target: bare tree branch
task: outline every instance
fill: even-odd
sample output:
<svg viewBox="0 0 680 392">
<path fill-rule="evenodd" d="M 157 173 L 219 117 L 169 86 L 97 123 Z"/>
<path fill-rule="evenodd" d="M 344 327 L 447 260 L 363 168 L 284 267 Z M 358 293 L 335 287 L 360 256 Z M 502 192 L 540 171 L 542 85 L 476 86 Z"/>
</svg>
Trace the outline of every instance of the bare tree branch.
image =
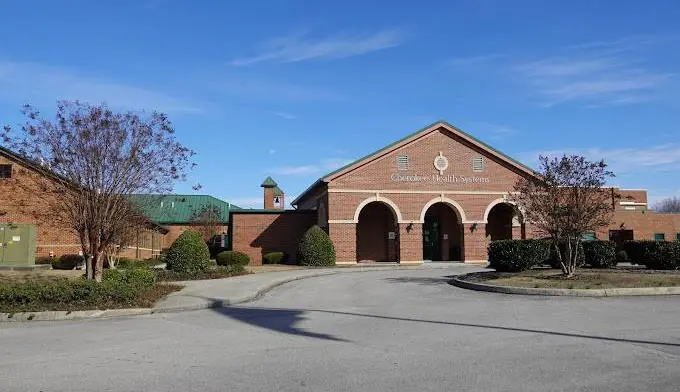
<svg viewBox="0 0 680 392">
<path fill-rule="evenodd" d="M 538 232 L 552 239 L 553 245 L 565 276 L 572 276 L 577 266 L 578 248 L 584 234 L 608 225 L 611 221 L 614 209 L 614 200 L 619 197 L 612 188 L 605 188 L 606 180 L 614 176 L 603 161 L 595 162 L 587 161 L 583 156 L 570 155 L 559 158 L 540 157 L 540 168 L 536 176 L 522 178 L 518 180 L 510 197 L 524 213 L 524 218 L 534 226 Z M 566 261 L 559 249 L 560 242 L 566 245 Z"/>
<path fill-rule="evenodd" d="M 29 176 L 46 196 L 41 206 L 31 205 L 24 206 L 35 216 L 42 215 L 42 222 L 57 223 L 70 228 L 80 241 L 87 264 L 87 277 L 101 281 L 104 254 L 116 246 L 125 245 L 129 234 L 148 224 L 138 207 L 130 202 L 129 195 L 138 193 L 159 194 L 170 192 L 175 181 L 185 179 L 193 152 L 175 139 L 173 126 L 164 114 L 154 112 L 150 115 L 114 112 L 105 105 L 95 106 L 78 102 L 59 101 L 54 119 L 45 118 L 33 107 L 25 105 L 22 112 L 28 120 L 16 131 L 6 125 L 0 133 L 2 139 L 9 147 L 34 165 L 35 175 Z"/>
</svg>

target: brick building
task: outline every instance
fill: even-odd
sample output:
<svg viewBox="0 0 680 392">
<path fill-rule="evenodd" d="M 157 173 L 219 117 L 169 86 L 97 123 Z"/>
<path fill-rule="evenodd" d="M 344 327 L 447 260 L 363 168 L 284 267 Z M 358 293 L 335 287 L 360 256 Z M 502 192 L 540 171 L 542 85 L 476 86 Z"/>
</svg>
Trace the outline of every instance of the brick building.
<svg viewBox="0 0 680 392">
<path fill-rule="evenodd" d="M 45 198 L 56 197 L 43 189 L 54 184 L 50 172 L 7 149 L 0 147 L 0 224 L 31 224 L 36 226 L 36 256 L 60 256 L 66 254 L 77 254 L 82 250 L 79 240 L 72 230 L 50 219 L 49 205 L 53 203 Z M 129 244 L 125 244 L 120 256 L 132 258 L 148 258 L 159 255 L 164 246 L 167 229 L 153 222 L 149 222 L 146 228 L 141 229 L 136 233 L 134 241 Z"/>
<path fill-rule="evenodd" d="M 526 224 L 517 208 L 506 199 L 518 177 L 533 175 L 533 171 L 510 157 L 445 122 L 438 122 L 385 147 L 319 179 L 292 202 L 295 210 L 283 211 L 283 191 L 278 207 L 274 207 L 274 189 L 281 190 L 270 177 L 263 184 L 265 209 L 236 211 L 231 213 L 230 228 L 233 249 L 248 253 L 253 264 L 261 264 L 261 255 L 270 251 L 284 251 L 295 257 L 295 246 L 305 229 L 316 223 L 327 230 L 336 248 L 338 265 L 366 261 L 385 261 L 409 264 L 429 260 L 486 263 L 488 242 L 498 239 L 529 238 L 536 236 L 530 225 Z M 611 195 L 620 194 L 621 198 L 612 197 L 612 207 L 615 212 L 612 224 L 592 235 L 600 239 L 610 239 L 619 242 L 629 239 L 680 239 L 680 215 L 654 213 L 647 210 L 647 196 L 645 190 L 613 189 Z"/>
</svg>

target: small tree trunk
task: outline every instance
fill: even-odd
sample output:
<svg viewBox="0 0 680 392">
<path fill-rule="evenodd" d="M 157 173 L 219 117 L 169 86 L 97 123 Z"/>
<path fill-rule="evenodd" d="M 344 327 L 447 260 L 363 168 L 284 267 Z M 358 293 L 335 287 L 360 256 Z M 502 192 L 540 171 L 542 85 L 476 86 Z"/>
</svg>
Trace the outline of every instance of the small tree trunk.
<svg viewBox="0 0 680 392">
<path fill-rule="evenodd" d="M 93 267 L 92 259 L 92 255 L 88 254 L 86 254 L 86 279 L 91 280 L 94 278 Z"/>
<path fill-rule="evenodd" d="M 98 282 L 102 282 L 103 272 L 103 258 L 101 253 L 97 253 L 99 254 L 95 254 L 93 262 L 94 268 L 94 280 Z"/>
<path fill-rule="evenodd" d="M 567 265 L 563 259 L 559 246 L 559 241 L 555 240 L 553 244 L 556 254 L 559 263 L 561 268 L 564 275 L 567 275 L 568 273 Z"/>
</svg>

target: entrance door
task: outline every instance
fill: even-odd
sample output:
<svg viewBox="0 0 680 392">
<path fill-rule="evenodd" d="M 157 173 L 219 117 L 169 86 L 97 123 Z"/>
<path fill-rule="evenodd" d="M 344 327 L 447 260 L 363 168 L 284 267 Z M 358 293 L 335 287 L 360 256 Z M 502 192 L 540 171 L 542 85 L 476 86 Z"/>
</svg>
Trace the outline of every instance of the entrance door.
<svg viewBox="0 0 680 392">
<path fill-rule="evenodd" d="M 626 241 L 632 241 L 634 238 L 634 234 L 633 230 L 609 230 L 609 240 L 615 243 L 616 249 L 617 252 L 623 250 L 623 246 Z"/>
<path fill-rule="evenodd" d="M 440 226 L 439 216 L 426 216 L 423 225 L 423 260 L 437 261 L 441 260 L 441 249 Z"/>
</svg>

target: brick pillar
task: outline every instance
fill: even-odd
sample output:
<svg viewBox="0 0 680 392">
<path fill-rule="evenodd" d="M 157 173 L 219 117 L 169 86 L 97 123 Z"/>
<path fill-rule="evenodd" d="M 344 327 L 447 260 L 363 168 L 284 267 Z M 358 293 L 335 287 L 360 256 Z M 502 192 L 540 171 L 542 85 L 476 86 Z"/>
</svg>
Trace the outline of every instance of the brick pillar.
<svg viewBox="0 0 680 392">
<path fill-rule="evenodd" d="M 418 264 L 423 262 L 423 244 L 422 223 L 416 223 L 408 224 L 406 223 L 399 223 L 399 230 L 400 252 L 400 264 Z"/>
<path fill-rule="evenodd" d="M 523 233 L 522 226 L 520 225 L 513 225 L 512 228 L 512 239 L 523 239 Z"/>
<path fill-rule="evenodd" d="M 488 259 L 487 250 L 489 241 L 486 235 L 486 225 L 482 223 L 476 224 L 475 228 L 473 224 L 465 223 L 464 226 L 464 261 L 467 263 L 480 263 L 484 262 Z"/>
<path fill-rule="evenodd" d="M 356 224 L 340 223 L 329 223 L 329 235 L 334 245 L 336 252 L 336 263 L 341 264 L 356 263 Z"/>
<path fill-rule="evenodd" d="M 263 208 L 266 209 L 274 209 L 273 196 L 273 188 L 271 187 L 264 187 L 263 194 Z"/>
</svg>

